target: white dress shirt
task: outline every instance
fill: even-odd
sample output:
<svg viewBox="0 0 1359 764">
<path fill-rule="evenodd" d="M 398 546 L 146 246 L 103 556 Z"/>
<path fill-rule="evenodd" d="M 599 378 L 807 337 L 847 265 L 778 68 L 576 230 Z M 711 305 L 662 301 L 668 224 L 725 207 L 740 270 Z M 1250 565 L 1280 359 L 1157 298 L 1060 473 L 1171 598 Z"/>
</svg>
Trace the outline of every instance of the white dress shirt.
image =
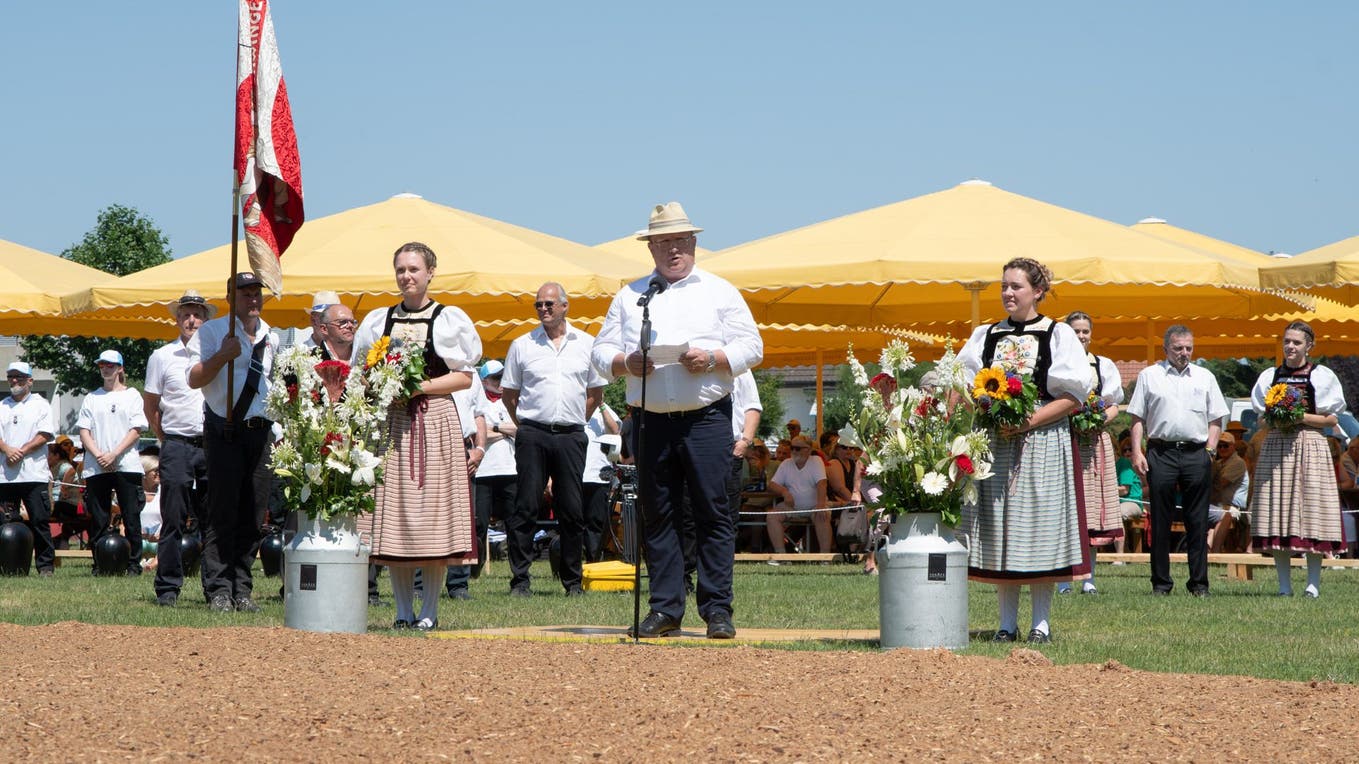
<svg viewBox="0 0 1359 764">
<path fill-rule="evenodd" d="M 243 418 L 266 417 L 266 404 L 271 378 L 273 357 L 278 345 L 278 339 L 264 320 L 260 318 L 255 335 L 251 336 L 245 331 L 242 322 L 237 318 L 235 338 L 241 345 L 241 353 L 230 366 L 226 365 L 201 389 L 207 407 L 218 416 L 225 417 L 227 413 L 228 376 L 231 380 L 233 405 L 240 400 L 251 364 L 253 346 L 262 339 L 266 340 L 257 392 Z M 230 315 L 204 322 L 186 345 L 190 367 L 217 353 L 228 333 Z M 234 374 L 228 375 L 229 367 L 234 370 Z"/>
<path fill-rule="evenodd" d="M 88 431 L 100 451 L 107 453 L 120 443 L 132 428 L 144 432 L 149 426 L 144 410 L 143 399 L 140 392 L 134 388 L 127 387 L 122 390 L 110 392 L 101 387 L 85 397 L 77 419 L 77 429 Z M 119 461 L 107 472 L 144 473 L 135 443 L 120 454 Z M 87 452 L 82 462 L 82 478 L 105 473 L 93 456 Z"/>
<path fill-rule="evenodd" d="M 1314 389 L 1316 399 L 1314 403 L 1315 412 L 1320 415 L 1337 414 L 1345 410 L 1346 406 L 1342 386 L 1334 372 L 1327 367 L 1315 365 L 1310 375 L 1310 381 Z M 1260 415 L 1265 412 L 1265 397 L 1268 390 L 1274 383 L 1278 368 L 1268 368 L 1261 372 L 1252 390 L 1252 406 Z"/>
<path fill-rule="evenodd" d="M 733 440 L 739 440 L 744 438 L 745 423 L 748 412 L 752 410 L 762 412 L 762 404 L 759 397 L 758 388 L 753 375 L 750 371 L 745 371 L 733 379 L 732 408 Z"/>
<path fill-rule="evenodd" d="M 190 437 L 202 436 L 203 432 L 203 391 L 188 386 L 188 373 L 192 364 L 190 354 L 184 342 L 177 339 L 153 352 L 148 361 L 145 382 L 145 392 L 160 396 L 161 429 L 164 433 Z"/>
<path fill-rule="evenodd" d="M 501 385 L 503 390 L 517 390 L 519 394 L 515 415 L 520 422 L 527 420 L 542 424 L 581 425 L 586 424 L 586 393 L 589 388 L 602 388 L 608 381 L 596 371 L 591 361 L 591 351 L 595 337 L 572 327 L 568 323 L 559 347 L 549 339 L 544 328 L 540 326 L 514 340 L 506 355 Z"/>
<path fill-rule="evenodd" d="M 14 448 L 22 447 L 40 433 L 46 434 L 49 441 L 54 435 L 50 404 L 40 395 L 30 390 L 22 401 L 17 401 L 11 396 L 7 396 L 0 404 L 0 440 Z M 17 465 L 4 460 L 3 483 L 47 483 L 52 476 L 47 464 L 47 448 L 40 447 L 27 454 Z"/>
<path fill-rule="evenodd" d="M 711 372 L 693 374 L 679 363 L 657 364 L 647 381 L 647 411 L 663 413 L 689 411 L 709 405 L 732 393 L 733 378 L 759 365 L 763 357 L 763 343 L 750 311 L 737 289 L 725 280 L 696 267 L 687 277 L 671 284 L 651 300 L 652 345 L 679 345 L 687 342 L 691 348 L 725 352 L 731 371 L 719 367 Z M 593 349 L 594 366 L 602 373 L 610 376 L 613 359 L 620 353 L 626 356 L 639 349 L 643 310 L 636 302 L 646 291 L 655 272 L 624 287 L 613 300 Z M 626 395 L 629 406 L 640 406 L 641 378 L 628 374 Z"/>
<path fill-rule="evenodd" d="M 1181 371 L 1176 370 L 1167 360 L 1141 370 L 1132 397 L 1126 410 L 1129 415 L 1143 420 L 1148 438 L 1153 440 L 1207 442 L 1209 423 L 1226 415 L 1229 411 L 1214 375 L 1206 369 L 1191 362 Z"/>
</svg>

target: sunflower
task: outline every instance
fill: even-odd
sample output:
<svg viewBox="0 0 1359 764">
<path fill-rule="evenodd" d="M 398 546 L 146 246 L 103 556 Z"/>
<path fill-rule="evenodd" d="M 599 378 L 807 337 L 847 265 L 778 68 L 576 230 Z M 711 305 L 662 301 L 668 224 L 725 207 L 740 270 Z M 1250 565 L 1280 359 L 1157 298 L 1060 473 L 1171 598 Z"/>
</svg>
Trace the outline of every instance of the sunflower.
<svg viewBox="0 0 1359 764">
<path fill-rule="evenodd" d="M 1011 397 L 1008 391 L 1007 377 L 1003 369 L 999 365 L 979 370 L 974 380 L 972 394 L 974 398 L 988 396 L 997 400 L 1005 400 Z"/>
<path fill-rule="evenodd" d="M 372 368 L 386 357 L 387 351 L 391 342 L 391 336 L 382 336 L 373 344 L 369 350 L 365 360 L 365 369 Z"/>
<path fill-rule="evenodd" d="M 1274 407 L 1285 401 L 1289 390 L 1289 385 L 1282 383 L 1271 385 L 1265 396 L 1265 404 L 1269 407 Z"/>
</svg>

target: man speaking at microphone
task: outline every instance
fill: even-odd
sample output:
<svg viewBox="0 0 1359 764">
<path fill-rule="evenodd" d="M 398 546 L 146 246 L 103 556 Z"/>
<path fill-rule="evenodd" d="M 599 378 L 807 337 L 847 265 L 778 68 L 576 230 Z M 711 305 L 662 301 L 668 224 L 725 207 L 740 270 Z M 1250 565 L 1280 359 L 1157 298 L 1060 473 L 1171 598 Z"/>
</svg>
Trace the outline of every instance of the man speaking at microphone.
<svg viewBox="0 0 1359 764">
<path fill-rule="evenodd" d="M 640 456 L 639 475 L 645 555 L 650 583 L 650 609 L 636 636 L 653 639 L 679 631 L 685 610 L 684 566 L 678 516 L 687 495 L 694 517 L 698 558 L 696 601 L 710 639 L 731 639 L 736 634 L 732 619 L 735 525 L 728 507 L 726 484 L 733 446 L 731 395 L 734 377 L 760 364 L 764 347 L 749 309 L 731 283 L 695 267 L 696 233 L 703 230 L 691 224 L 680 204 L 673 202 L 653 207 L 648 227 L 636 236 L 647 242 L 656 267 L 653 273 L 624 287 L 614 298 L 592 350 L 594 365 L 609 377 L 627 375 L 627 401 L 642 427 L 633 427 L 632 451 Z M 638 302 L 650 302 L 652 355 L 643 366 L 640 345 L 644 309 Z M 644 375 L 647 387 L 644 408 L 640 391 Z"/>
</svg>

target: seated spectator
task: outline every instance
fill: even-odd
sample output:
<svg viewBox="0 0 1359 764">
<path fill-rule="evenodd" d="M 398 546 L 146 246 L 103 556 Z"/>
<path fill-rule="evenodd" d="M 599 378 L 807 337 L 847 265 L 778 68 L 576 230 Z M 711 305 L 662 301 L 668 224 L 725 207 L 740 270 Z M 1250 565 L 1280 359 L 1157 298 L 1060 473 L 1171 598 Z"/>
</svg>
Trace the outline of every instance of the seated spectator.
<svg viewBox="0 0 1359 764">
<path fill-rule="evenodd" d="M 1119 441 L 1119 455 L 1115 462 L 1120 502 L 1120 509 L 1125 522 L 1145 515 L 1145 505 L 1143 501 L 1143 487 L 1141 479 L 1134 469 L 1131 462 L 1132 450 L 1131 440 L 1126 437 Z M 1115 539 L 1115 551 L 1121 553 L 1125 551 L 1126 535 Z"/>
<path fill-rule="evenodd" d="M 1359 481 L 1359 435 L 1349 440 L 1347 450 L 1340 456 L 1340 464 L 1344 471 L 1349 477 L 1352 482 Z"/>
<path fill-rule="evenodd" d="M 1246 519 L 1241 513 L 1247 508 L 1250 482 L 1245 460 L 1237 454 L 1235 437 L 1229 431 L 1220 435 L 1212 468 L 1212 484 L 1209 512 L 1208 552 L 1223 552 L 1228 545 L 1234 529 L 1244 524 Z M 1238 537 L 1231 546 L 1248 548 L 1248 541 L 1242 545 Z"/>
<path fill-rule="evenodd" d="M 839 433 L 832 431 L 822 432 L 818 440 L 818 446 L 815 453 L 822 459 L 823 463 L 828 463 L 831 459 L 835 458 L 836 452 L 836 443 L 839 437 Z"/>
<path fill-rule="evenodd" d="M 772 458 L 776 466 L 791 457 L 791 439 L 784 438 L 779 440 Z"/>
<path fill-rule="evenodd" d="M 142 486 L 145 496 L 144 505 L 140 517 L 142 545 L 140 552 L 142 559 L 141 565 L 144 570 L 155 569 L 157 561 L 157 548 L 162 522 L 159 500 L 160 473 L 158 456 L 143 454 L 139 457 L 144 471 Z"/>
<path fill-rule="evenodd" d="M 83 545 L 88 538 L 91 525 L 89 517 L 81 508 L 81 496 L 83 488 L 79 467 L 75 460 L 75 447 L 71 438 L 65 434 L 57 436 L 54 442 L 48 444 L 48 463 L 51 474 L 49 489 L 52 502 L 52 520 L 61 524 L 61 531 L 53 540 L 55 549 L 68 549 L 70 539 L 75 538 Z"/>
<path fill-rule="evenodd" d="M 826 470 L 821 460 L 813 457 L 811 442 L 806 436 L 800 435 L 792 441 L 792 457 L 782 463 L 769 483 L 769 489 L 780 498 L 775 510 L 798 510 L 791 514 L 781 514 L 777 511 L 767 514 L 766 528 L 776 553 L 786 552 L 785 518 L 807 518 L 815 529 L 819 551 L 831 552 L 831 528 L 829 511 L 814 511 L 828 508 Z M 778 564 L 771 559 L 770 564 Z"/>
</svg>

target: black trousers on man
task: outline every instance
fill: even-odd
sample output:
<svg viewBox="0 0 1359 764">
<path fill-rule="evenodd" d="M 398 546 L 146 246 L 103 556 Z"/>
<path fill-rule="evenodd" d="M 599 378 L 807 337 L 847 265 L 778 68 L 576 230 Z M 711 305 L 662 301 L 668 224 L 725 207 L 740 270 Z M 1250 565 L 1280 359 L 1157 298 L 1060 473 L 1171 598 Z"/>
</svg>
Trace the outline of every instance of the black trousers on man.
<svg viewBox="0 0 1359 764">
<path fill-rule="evenodd" d="M 533 539 L 541 510 L 544 491 L 548 478 L 552 479 L 553 507 L 562 549 L 561 584 L 568 591 L 581 585 L 584 524 L 582 501 L 582 481 L 588 438 L 582 426 L 547 425 L 521 419 L 515 442 L 515 460 L 519 479 L 514 511 L 506 520 L 507 545 L 511 570 L 511 588 L 529 587 L 530 583 L 529 569 L 534 557 Z"/>
<path fill-rule="evenodd" d="M 121 515 L 123 534 L 130 543 L 131 554 L 127 572 L 131 575 L 141 575 L 140 556 L 142 548 L 140 514 L 145 502 L 145 496 L 142 482 L 143 474 L 139 472 L 107 472 L 87 477 L 85 487 L 85 505 L 94 525 L 94 541 L 108 533 L 112 514 L 112 498 L 116 495 Z"/>
<path fill-rule="evenodd" d="M 1178 496 L 1183 507 L 1189 572 L 1186 588 L 1191 592 L 1208 591 L 1207 552 L 1208 509 L 1211 490 L 1211 458 L 1202 443 L 1151 441 L 1147 450 L 1152 539 L 1150 552 L 1151 566 L 1151 581 L 1154 591 L 1169 592 L 1173 589 L 1169 560 L 1171 524 Z"/>
<path fill-rule="evenodd" d="M 190 437 L 166 434 L 160 453 L 160 482 L 159 496 L 162 524 L 157 550 L 157 562 L 154 589 L 157 596 L 171 592 L 179 594 L 184 580 L 180 541 L 191 519 L 198 524 L 207 490 L 207 466 L 202 437 Z"/>
<path fill-rule="evenodd" d="M 224 420 L 208 412 L 205 423 L 205 455 L 209 484 L 207 520 L 204 533 L 202 567 L 205 595 L 209 601 L 222 594 L 234 601 L 252 594 L 253 583 L 251 571 L 267 509 L 271 482 L 269 455 L 272 422 L 256 417 L 235 422 L 231 436 L 227 437 Z"/>
<path fill-rule="evenodd" d="M 585 544 L 584 553 L 586 562 L 597 562 L 601 560 L 606 536 L 609 532 L 610 513 L 609 500 L 612 489 L 611 483 L 585 482 L 582 487 L 583 491 L 584 532 Z"/>
<path fill-rule="evenodd" d="M 0 483 L 0 501 L 11 502 L 21 502 L 29 517 L 25 523 L 34 534 L 34 566 L 40 574 L 53 572 L 55 557 L 55 549 L 51 535 L 49 496 L 47 482 L 22 482 L 20 483 Z"/>
<path fill-rule="evenodd" d="M 701 617 L 707 622 L 717 611 L 732 614 L 735 529 L 727 493 L 733 443 L 731 424 L 731 402 L 729 396 L 702 408 L 682 413 L 645 413 L 644 428 L 637 428 L 645 442 L 633 444 L 633 453 L 640 456 L 639 479 L 646 561 L 650 585 L 650 609 L 680 621 L 685 613 L 684 560 L 681 528 L 682 498 L 687 496 L 694 521 L 697 552 L 697 586 L 695 596 Z"/>
</svg>

